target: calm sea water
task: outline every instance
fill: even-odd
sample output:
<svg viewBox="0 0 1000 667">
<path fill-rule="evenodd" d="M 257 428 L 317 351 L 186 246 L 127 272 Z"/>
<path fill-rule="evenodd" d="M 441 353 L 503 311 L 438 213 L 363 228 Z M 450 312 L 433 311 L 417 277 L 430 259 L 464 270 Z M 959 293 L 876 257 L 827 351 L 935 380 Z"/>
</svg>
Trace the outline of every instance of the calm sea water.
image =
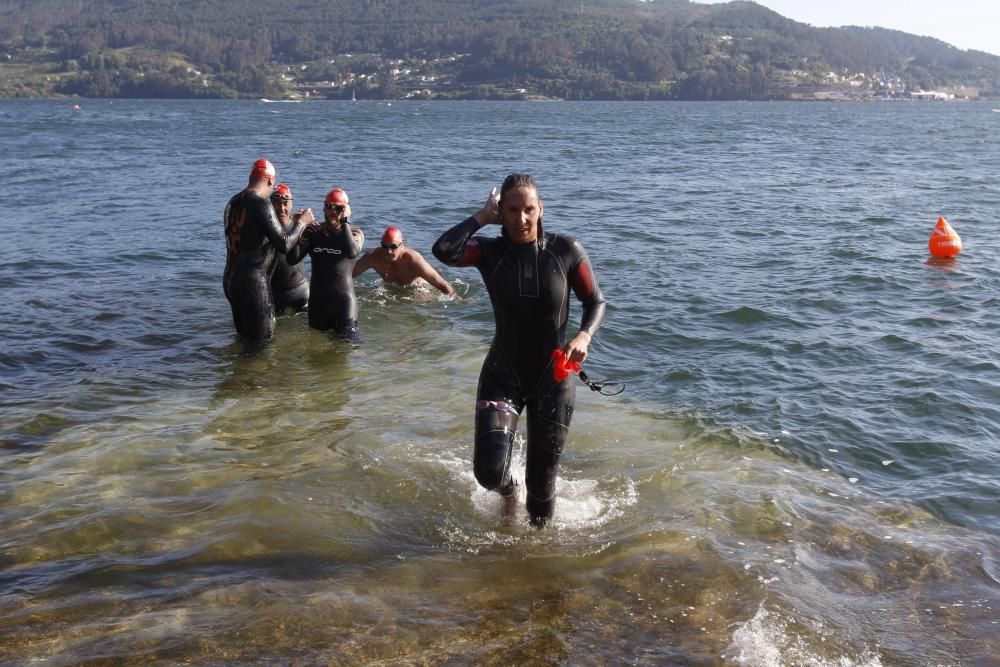
<svg viewBox="0 0 1000 667">
<path fill-rule="evenodd" d="M 9 203 L 0 222 L 0 662 L 62 665 L 82 662 L 418 664 L 986 665 L 1000 661 L 1000 127 L 997 104 L 813 104 L 315 103 L 107 101 L 0 101 L 0 128 Z M 249 356 L 234 337 L 223 286 L 222 208 L 261 154 L 271 159 L 302 205 L 318 210 L 327 188 L 343 186 L 369 242 L 392 223 L 425 255 L 439 233 L 472 212 L 509 171 L 531 171 L 542 187 L 548 230 L 573 234 L 587 247 L 610 307 L 586 368 L 593 375 L 627 382 L 625 394 L 605 398 L 582 389 L 560 477 L 555 522 L 543 532 L 500 523 L 498 499 L 476 487 L 470 464 L 473 395 L 493 324 L 488 299 L 476 271 L 439 267 L 464 300 L 383 287 L 372 273 L 357 282 L 364 344 L 353 348 L 308 329 L 304 317 L 279 318 L 276 344 Z M 966 242 L 958 260 L 929 262 L 926 241 L 939 214 L 948 218 Z"/>
</svg>

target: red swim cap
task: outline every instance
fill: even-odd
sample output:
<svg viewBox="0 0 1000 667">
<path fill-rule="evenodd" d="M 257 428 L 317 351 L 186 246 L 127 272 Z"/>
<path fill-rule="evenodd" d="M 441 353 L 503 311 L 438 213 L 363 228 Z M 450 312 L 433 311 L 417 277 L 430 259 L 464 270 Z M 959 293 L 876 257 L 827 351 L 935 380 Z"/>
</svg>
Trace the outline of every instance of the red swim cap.
<svg viewBox="0 0 1000 667">
<path fill-rule="evenodd" d="M 293 198 L 292 192 L 287 184 L 282 183 L 277 186 L 276 187 L 270 196 L 270 199 L 275 200 L 292 200 Z"/>
<path fill-rule="evenodd" d="M 265 158 L 259 158 L 253 165 L 250 176 L 253 178 L 267 178 L 274 179 L 276 174 L 273 164 Z"/>
<path fill-rule="evenodd" d="M 401 230 L 395 227 L 390 226 L 385 231 L 381 239 L 382 243 L 391 244 L 398 244 L 403 242 L 403 236 Z"/>
<path fill-rule="evenodd" d="M 324 204 L 347 205 L 349 201 L 347 194 L 343 189 L 338 187 L 330 190 L 327 194 L 324 200 Z"/>
</svg>

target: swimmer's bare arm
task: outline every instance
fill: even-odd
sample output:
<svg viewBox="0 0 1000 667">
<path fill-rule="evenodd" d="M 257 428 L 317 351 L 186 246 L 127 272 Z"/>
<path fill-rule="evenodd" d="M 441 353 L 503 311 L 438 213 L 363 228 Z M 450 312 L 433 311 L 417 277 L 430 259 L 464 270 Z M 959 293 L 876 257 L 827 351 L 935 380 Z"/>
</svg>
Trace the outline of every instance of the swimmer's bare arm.
<svg viewBox="0 0 1000 667">
<path fill-rule="evenodd" d="M 367 253 L 359 259 L 356 262 L 352 271 L 352 277 L 356 277 L 374 266 L 374 250 Z"/>
<path fill-rule="evenodd" d="M 417 275 L 427 281 L 444 294 L 449 295 L 453 295 L 457 298 L 459 298 L 450 284 L 442 278 L 438 272 L 418 253 L 414 252 L 412 256 L 413 266 Z"/>
</svg>

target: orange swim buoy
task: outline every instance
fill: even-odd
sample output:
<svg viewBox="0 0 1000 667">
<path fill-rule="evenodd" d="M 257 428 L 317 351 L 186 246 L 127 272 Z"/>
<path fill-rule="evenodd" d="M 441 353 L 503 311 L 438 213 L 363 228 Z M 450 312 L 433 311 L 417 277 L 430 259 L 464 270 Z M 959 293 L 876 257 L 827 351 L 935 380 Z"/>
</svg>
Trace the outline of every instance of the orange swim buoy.
<svg viewBox="0 0 1000 667">
<path fill-rule="evenodd" d="M 553 362 L 553 377 L 554 381 L 559 382 L 563 381 L 572 373 L 578 373 L 582 370 L 579 363 L 571 360 L 562 350 L 557 348 L 552 353 L 551 358 Z"/>
<path fill-rule="evenodd" d="M 954 257 L 960 253 L 962 249 L 962 240 L 943 216 L 938 218 L 937 224 L 931 234 L 928 244 L 929 250 L 932 256 L 939 258 L 950 258 Z"/>
</svg>

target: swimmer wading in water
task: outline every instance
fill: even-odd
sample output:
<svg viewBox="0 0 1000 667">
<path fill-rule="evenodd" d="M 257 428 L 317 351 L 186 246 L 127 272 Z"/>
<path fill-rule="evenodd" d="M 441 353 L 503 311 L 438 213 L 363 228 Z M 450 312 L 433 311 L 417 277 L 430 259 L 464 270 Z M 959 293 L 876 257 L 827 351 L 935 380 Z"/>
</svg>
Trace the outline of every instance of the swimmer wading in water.
<svg viewBox="0 0 1000 667">
<path fill-rule="evenodd" d="M 282 314 L 287 308 L 299 313 L 307 308 L 309 297 L 309 278 L 306 273 L 304 264 L 288 265 L 286 253 L 276 253 L 274 270 L 271 276 L 271 285 L 276 314 Z M 304 214 L 308 216 L 310 222 L 313 218 L 311 209 L 298 210 L 293 215 L 293 193 L 287 184 L 282 183 L 277 186 L 269 196 L 280 224 L 289 232 Z"/>
<path fill-rule="evenodd" d="M 498 199 L 494 188 L 482 210 L 442 234 L 433 247 L 433 254 L 447 266 L 475 266 L 482 276 L 493 306 L 496 331 L 479 377 L 475 414 L 474 473 L 480 485 L 510 499 L 517 489 L 510 468 L 513 441 L 520 414 L 527 408 L 526 508 L 533 526 L 542 527 L 553 517 L 558 462 L 566 442 L 575 401 L 575 386 L 572 374 L 557 382 L 553 376 L 553 350 L 561 350 L 569 361 L 580 363 L 586 360 L 589 345 L 604 317 L 606 305 L 583 246 L 569 236 L 542 231 L 543 204 L 533 177 L 525 174 L 510 174 L 502 184 Z M 566 332 L 571 290 L 583 307 L 580 329 L 566 342 Z M 501 225 L 501 235 L 492 239 L 475 235 L 482 227 L 492 224 Z"/>
<path fill-rule="evenodd" d="M 357 341 L 360 336 L 357 323 L 357 306 L 351 270 L 364 245 L 364 235 L 359 229 L 353 228 L 348 219 L 351 213 L 347 192 L 340 188 L 333 188 L 327 193 L 324 204 L 324 222 L 311 224 L 303 233 L 299 242 L 287 255 L 289 265 L 296 265 L 308 254 L 311 258 L 310 301 L 308 311 L 309 326 L 320 331 L 333 331 L 335 336 L 346 340 Z"/>
<path fill-rule="evenodd" d="M 374 269 L 386 283 L 401 285 L 410 285 L 431 284 L 443 294 L 457 297 L 454 290 L 426 260 L 414 249 L 405 247 L 401 230 L 390 225 L 383 233 L 379 247 L 375 248 L 356 261 L 352 274 L 355 278 L 369 269 Z"/>
<path fill-rule="evenodd" d="M 277 251 L 283 254 L 295 247 L 307 223 L 312 222 L 312 213 L 301 216 L 289 232 L 281 225 L 268 198 L 274 188 L 276 174 L 274 167 L 267 159 L 261 158 L 252 167 L 247 188 L 232 197 L 225 208 L 224 219 L 227 248 L 227 258 L 224 273 L 224 292 L 231 306 L 234 324 L 239 336 L 251 341 L 266 342 L 273 337 L 275 325 L 275 311 L 270 283 Z"/>
</svg>

